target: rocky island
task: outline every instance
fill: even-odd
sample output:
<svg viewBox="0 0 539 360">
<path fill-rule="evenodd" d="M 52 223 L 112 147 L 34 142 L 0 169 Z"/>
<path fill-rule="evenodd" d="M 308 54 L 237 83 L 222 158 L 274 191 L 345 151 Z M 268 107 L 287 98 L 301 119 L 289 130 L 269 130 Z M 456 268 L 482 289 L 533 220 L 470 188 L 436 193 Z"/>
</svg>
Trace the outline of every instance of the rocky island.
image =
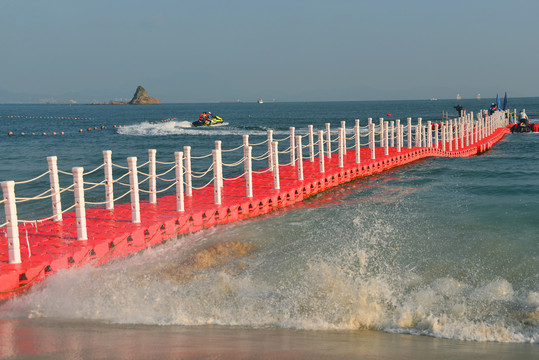
<svg viewBox="0 0 539 360">
<path fill-rule="evenodd" d="M 143 104 L 161 104 L 161 101 L 156 98 L 152 97 L 151 98 L 143 87 L 139 85 L 136 90 L 135 94 L 131 100 L 128 104 L 132 104 L 136 105 Z"/>
<path fill-rule="evenodd" d="M 106 105 L 136 105 L 157 104 L 161 104 L 161 101 L 159 99 L 152 97 L 151 98 L 143 87 L 139 85 L 137 88 L 133 97 L 129 102 L 117 101 L 112 101 L 101 104 Z"/>
</svg>

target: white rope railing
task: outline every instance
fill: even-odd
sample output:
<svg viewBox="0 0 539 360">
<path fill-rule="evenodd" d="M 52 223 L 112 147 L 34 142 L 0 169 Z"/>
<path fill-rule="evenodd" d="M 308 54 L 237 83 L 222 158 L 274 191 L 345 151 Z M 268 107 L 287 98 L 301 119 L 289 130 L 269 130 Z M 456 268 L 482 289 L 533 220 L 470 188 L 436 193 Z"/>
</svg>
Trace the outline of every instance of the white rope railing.
<svg viewBox="0 0 539 360">
<path fill-rule="evenodd" d="M 125 166 L 120 165 L 112 163 L 110 164 L 113 166 L 121 169 L 128 170 L 129 170 L 129 168 Z"/>
<path fill-rule="evenodd" d="M 211 180 L 204 185 L 200 187 L 193 187 L 195 186 L 191 187 L 195 190 L 200 190 L 205 188 L 211 184 L 212 182 L 213 184 L 214 179 L 212 178 Z"/>
<path fill-rule="evenodd" d="M 207 158 L 212 156 L 212 155 L 210 152 L 209 154 L 201 156 L 196 157 L 191 155 L 191 159 L 202 159 Z"/>
<path fill-rule="evenodd" d="M 208 174 L 209 172 L 213 170 L 214 166 L 214 163 L 212 163 L 208 169 L 206 171 L 202 172 L 197 172 L 192 170 L 189 172 L 185 172 L 191 175 L 193 177 L 197 178 L 201 178 Z M 194 175 L 197 174 L 199 175 Z"/>
<path fill-rule="evenodd" d="M 233 181 L 241 178 L 245 176 L 246 174 L 246 172 L 243 172 L 242 174 L 235 177 L 229 178 L 223 178 L 223 181 Z"/>
<path fill-rule="evenodd" d="M 92 170 L 82 174 L 85 176 L 89 175 L 104 167 L 105 165 L 106 164 L 101 164 L 101 165 Z M 68 174 L 71 175 L 73 174 Z"/>
<path fill-rule="evenodd" d="M 29 183 L 39 179 L 44 176 L 50 173 L 48 170 L 40 175 L 39 175 L 34 178 L 27 180 L 23 181 L 15 182 L 15 185 L 17 185 Z"/>
<path fill-rule="evenodd" d="M 222 152 L 232 152 L 243 148 L 244 145 L 241 145 L 235 148 L 225 150 L 221 149 Z"/>
<path fill-rule="evenodd" d="M 339 167 L 343 167 L 345 156 L 349 150 L 355 150 L 355 160 L 358 164 L 361 160 L 359 154 L 362 147 L 370 149 L 371 159 L 375 159 L 377 145 L 382 147 L 386 156 L 390 147 L 396 147 L 396 151 L 400 153 L 401 147 L 426 147 L 459 150 L 489 136 L 498 126 L 502 126 L 500 116 L 478 116 L 477 121 L 471 114 L 467 115 L 440 123 L 429 121 L 424 125 L 419 117 L 416 125 L 412 125 L 412 119 L 407 117 L 407 123 L 380 118 L 377 124 L 369 117 L 367 126 L 360 126 L 359 119 L 355 119 L 355 126 L 347 129 L 344 120 L 338 129 L 332 129 L 330 124 L 326 123 L 324 129 L 315 131 L 310 124 L 305 135 L 295 135 L 295 127 L 290 127 L 290 135 L 281 139 L 273 139 L 273 130 L 268 130 L 268 138 L 258 143 L 249 143 L 249 136 L 244 134 L 244 144 L 227 150 L 221 149 L 221 141 L 216 141 L 216 148 L 209 154 L 195 157 L 190 155 L 190 147 L 184 147 L 184 152 L 175 152 L 175 162 L 156 161 L 155 156 L 156 149 L 149 149 L 149 160 L 137 166 L 135 157 L 128 158 L 128 167 L 112 163 L 110 150 L 103 151 L 104 163 L 90 171 L 83 172 L 83 168 L 73 168 L 71 173 L 57 169 L 55 156 L 47 158 L 49 170 L 31 179 L 23 181 L 2 183 L 4 198 L 0 200 L 6 210 L 6 221 L 0 228 L 8 228 L 7 233 L 14 234 L 14 229 L 20 224 L 43 222 L 49 220 L 60 221 L 62 214 L 76 209 L 77 223 L 77 239 L 81 240 L 86 239 L 85 203 L 92 206 L 105 205 L 107 209 L 113 209 L 113 203 L 131 194 L 132 223 L 140 223 L 139 193 L 150 194 L 149 203 L 155 203 L 156 194 L 166 193 L 176 186 L 176 197 L 177 211 L 184 211 L 183 202 L 184 196 L 193 196 L 192 191 L 204 189 L 213 183 L 215 204 L 221 204 L 223 182 L 246 178 L 246 197 L 252 197 L 252 174 L 273 173 L 274 189 L 280 189 L 279 168 L 285 166 L 297 166 L 298 179 L 303 179 L 303 152 L 306 148 L 311 164 L 317 156 L 320 162 L 319 171 L 325 172 L 324 161 L 331 158 L 333 154 L 338 154 Z M 52 198 L 53 215 L 37 220 L 21 220 L 11 214 L 16 210 L 15 204 L 44 200 Z M 49 173 L 51 188 L 33 197 L 15 197 L 14 185 L 27 184 L 40 179 Z M 84 194 L 101 186 L 105 187 L 106 201 L 85 201 Z M 193 171 L 191 159 L 203 159 L 213 156 L 212 164 L 204 171 Z M 60 194 L 67 191 L 75 192 L 75 204 L 65 209 L 61 209 Z M 223 163 L 222 152 L 229 153 L 243 149 L 243 156 L 233 163 Z M 244 170 L 241 174 L 228 178 L 223 177 L 223 167 L 234 168 L 243 164 Z M 101 181 L 83 181 L 83 176 L 91 175 L 105 167 L 105 179 Z M 67 187 L 59 188 L 58 174 L 73 176 L 73 184 Z M 213 170 L 213 175 L 203 186 L 192 187 L 191 177 L 199 179 L 207 176 Z M 252 156 L 252 148 L 268 143 L 267 151 L 256 157 Z M 268 168 L 252 171 L 252 162 L 268 160 Z M 113 191 L 113 184 L 128 187 L 128 191 L 114 198 Z M 128 170 L 115 180 L 112 175 L 112 167 Z M 172 166 L 156 175 L 155 164 Z M 287 149 L 279 151 L 279 142 L 290 140 Z M 290 162 L 280 163 L 282 154 L 290 154 Z M 168 183 L 161 189 L 157 191 L 156 180 Z M 148 189 L 140 189 L 139 185 L 149 181 Z M 174 178 L 164 177 L 176 169 Z M 121 181 L 128 175 L 130 179 L 129 184 Z M 138 170 L 148 165 L 148 173 Z M 307 144 L 302 143 L 302 138 L 308 138 Z M 18 263 L 16 257 L 9 263 Z M 226 170 L 233 174 L 235 170 Z M 368 137 L 368 141 L 360 140 Z M 334 142 L 338 147 L 331 146 Z"/>
<path fill-rule="evenodd" d="M 228 164 L 223 162 L 222 165 L 228 167 L 233 167 L 238 166 L 243 163 L 246 159 L 244 156 L 243 158 L 242 158 L 236 162 L 234 163 Z"/>
</svg>

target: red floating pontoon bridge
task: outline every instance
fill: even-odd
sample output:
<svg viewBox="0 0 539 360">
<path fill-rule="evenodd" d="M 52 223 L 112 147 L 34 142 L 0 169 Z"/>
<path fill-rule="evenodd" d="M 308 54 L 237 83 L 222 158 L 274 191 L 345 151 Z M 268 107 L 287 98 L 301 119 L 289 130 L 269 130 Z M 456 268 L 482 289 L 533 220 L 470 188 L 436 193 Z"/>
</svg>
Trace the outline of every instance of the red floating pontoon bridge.
<svg viewBox="0 0 539 360">
<path fill-rule="evenodd" d="M 175 161 L 168 163 L 156 161 L 156 150 L 149 150 L 149 161 L 137 167 L 137 158 L 128 158 L 128 167 L 112 164 L 110 150 L 103 151 L 104 163 L 96 169 L 86 173 L 78 166 L 68 173 L 58 170 L 56 157 L 47 157 L 49 170 L 38 177 L 49 176 L 50 189 L 33 198 L 15 197 L 15 185 L 35 180 L 2 182 L 5 223 L 0 225 L 0 300 L 15 296 L 57 270 L 89 264 L 100 265 L 172 239 L 181 240 L 179 236 L 214 226 L 257 216 L 290 205 L 335 186 L 424 158 L 433 156 L 456 157 L 474 156 L 487 151 L 508 133 L 509 112 L 498 112 L 491 116 L 482 112 L 474 119 L 473 112 L 441 123 L 422 122 L 420 117 L 414 126 L 410 117 L 405 125 L 398 120 L 385 122 L 382 117 L 376 126 L 370 118 L 367 125 L 362 128 L 358 119 L 353 129 L 347 129 L 343 121 L 338 131 L 332 131 L 329 126 L 315 133 L 311 124 L 303 135 L 297 135 L 292 126 L 288 138 L 275 140 L 273 130 L 268 130 L 267 139 L 259 144 L 250 144 L 248 135 L 243 135 L 243 145 L 235 149 L 224 150 L 220 141 L 215 142 L 215 149 L 204 158 L 212 156 L 211 165 L 203 172 L 194 171 L 192 162 L 201 159 L 191 156 L 190 146 L 175 154 Z M 17 206 L 19 202 L 46 199 L 52 200 L 52 216 L 37 220 L 19 220 Z M 97 183 L 85 182 L 84 177 L 100 168 L 104 168 L 104 179 Z M 90 189 L 102 189 L 104 202 L 89 202 L 85 196 Z M 240 151 L 237 162 L 230 164 L 222 163 L 222 153 Z M 229 178 L 223 177 L 223 168 L 242 166 L 241 175 Z M 63 189 L 59 186 L 59 173 L 73 177 L 73 184 Z M 72 196 L 68 191 L 75 194 L 72 206 L 62 211 L 62 197 Z M 159 191 L 156 187 L 156 179 L 168 182 L 169 186 Z M 253 157 L 253 148 L 260 146 L 268 152 Z M 156 164 L 171 167 L 160 174 L 156 174 Z M 148 193 L 148 200 L 139 201 L 139 192 Z M 128 195 L 131 201 L 119 204 L 114 203 Z M 127 189 L 122 195 L 114 194 L 123 185 Z M 113 178 L 113 167 L 124 174 Z M 279 145 L 284 142 L 288 150 L 279 151 Z M 291 160 L 285 164 L 278 163 L 285 157 Z M 147 180 L 147 190 L 138 187 Z M 204 183 L 208 179 L 205 185 L 196 188 L 193 183 Z M 253 166 L 253 162 L 263 162 L 263 166 Z M 148 173 L 140 171 L 147 165 Z M 169 195 L 157 196 L 168 191 Z"/>
</svg>

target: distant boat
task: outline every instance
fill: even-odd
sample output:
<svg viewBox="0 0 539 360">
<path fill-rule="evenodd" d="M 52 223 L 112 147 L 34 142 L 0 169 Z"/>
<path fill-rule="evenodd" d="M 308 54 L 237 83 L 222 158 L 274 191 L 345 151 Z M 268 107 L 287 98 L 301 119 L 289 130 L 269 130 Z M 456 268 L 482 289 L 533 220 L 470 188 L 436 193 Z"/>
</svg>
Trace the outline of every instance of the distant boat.
<svg viewBox="0 0 539 360">
<path fill-rule="evenodd" d="M 456 99 L 457 101 L 462 99 L 461 98 L 461 97 L 459 93 L 458 92 Z"/>
<path fill-rule="evenodd" d="M 439 99 L 432 97 L 434 98 L 429 99 L 432 101 L 436 101 Z"/>
<path fill-rule="evenodd" d="M 256 101 L 260 104 L 262 104 L 264 102 L 263 99 L 260 98 Z"/>
</svg>

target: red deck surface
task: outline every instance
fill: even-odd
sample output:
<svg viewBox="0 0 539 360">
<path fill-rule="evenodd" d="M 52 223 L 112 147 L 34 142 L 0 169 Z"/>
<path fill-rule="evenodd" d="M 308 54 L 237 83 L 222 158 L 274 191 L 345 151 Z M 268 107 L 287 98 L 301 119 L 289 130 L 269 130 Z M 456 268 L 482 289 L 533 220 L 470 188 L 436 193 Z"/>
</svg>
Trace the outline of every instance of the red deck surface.
<svg viewBox="0 0 539 360">
<path fill-rule="evenodd" d="M 245 178 L 223 182 L 222 205 L 214 205 L 213 186 L 193 191 L 193 197 L 185 197 L 185 212 L 177 212 L 175 195 L 159 198 L 156 204 L 140 203 L 141 224 L 131 223 L 130 203 L 115 205 L 114 210 L 107 210 L 102 207 L 86 209 L 88 240 L 76 241 L 75 212 L 64 214 L 63 221 L 57 222 L 50 220 L 34 225 L 19 225 L 19 232 L 22 264 L 9 264 L 6 232 L 0 231 L 0 300 L 16 295 L 44 277 L 61 269 L 88 264 L 101 265 L 113 259 L 123 257 L 185 234 L 194 232 L 217 225 L 265 214 L 275 209 L 287 206 L 340 184 L 431 156 L 459 157 L 474 156 L 489 149 L 510 131 L 506 128 L 499 128 L 492 135 L 473 145 L 452 152 L 431 148 L 402 148 L 399 154 L 394 147 L 389 149 L 389 155 L 385 157 L 383 148 L 376 148 L 376 160 L 370 160 L 370 148 L 361 148 L 361 164 L 355 164 L 355 151 L 350 151 L 345 155 L 343 168 L 338 167 L 338 155 L 333 154 L 331 159 L 325 159 L 325 172 L 320 174 L 318 157 L 314 162 L 304 160 L 304 181 L 297 181 L 297 167 L 288 165 L 280 165 L 280 190 L 274 190 L 272 172 L 253 174 L 253 198 L 246 198 Z M 31 250 L 31 257 L 28 256 L 27 237 Z"/>
</svg>

